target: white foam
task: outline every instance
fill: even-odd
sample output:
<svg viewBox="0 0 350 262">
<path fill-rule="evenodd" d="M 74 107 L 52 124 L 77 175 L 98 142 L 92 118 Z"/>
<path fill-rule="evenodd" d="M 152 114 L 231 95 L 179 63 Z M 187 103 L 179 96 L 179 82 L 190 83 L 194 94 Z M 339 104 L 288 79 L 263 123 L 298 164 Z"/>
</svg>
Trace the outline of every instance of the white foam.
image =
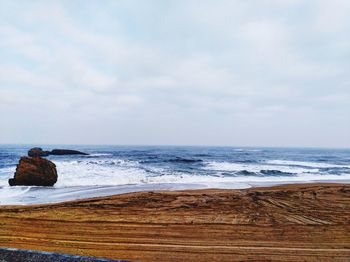
<svg viewBox="0 0 350 262">
<path fill-rule="evenodd" d="M 112 154 L 110 153 L 95 153 L 87 155 L 81 155 L 83 156 L 88 157 L 92 157 L 107 156 L 112 156 Z"/>
<path fill-rule="evenodd" d="M 272 160 L 265 162 L 269 164 L 280 165 L 286 165 L 291 166 L 289 165 L 295 166 L 299 166 L 317 168 L 345 168 L 350 168 L 350 166 L 348 165 L 342 165 L 326 163 L 312 162 L 299 161 L 281 160 Z"/>
<path fill-rule="evenodd" d="M 63 161 L 56 161 L 56 165 L 59 176 L 56 187 L 71 186 L 106 185 L 136 184 L 145 182 L 146 176 L 146 172 L 139 168 L 138 162 L 118 159 L 104 160 L 93 160 L 83 159 L 85 160 Z"/>
<path fill-rule="evenodd" d="M 110 195 L 131 192 L 155 190 L 177 190 L 207 188 L 239 189 L 262 185 L 271 185 L 291 183 L 298 183 L 331 181 L 341 183 L 350 181 L 350 174 L 344 174 L 340 176 L 334 175 L 328 175 L 306 174 L 300 175 L 293 177 L 262 177 L 250 176 L 228 177 L 222 177 L 172 174 L 174 175 L 169 175 L 147 178 L 147 183 L 134 185 L 122 184 L 111 186 L 103 186 L 99 185 L 89 186 L 49 187 L 8 187 L 0 188 L 0 205 L 19 204 L 26 204 L 43 203 L 58 202 L 70 200 Z"/>
<path fill-rule="evenodd" d="M 221 183 L 209 184 L 211 185 L 197 183 L 193 184 L 173 183 L 162 183 L 158 184 L 127 185 L 111 186 L 83 186 L 60 188 L 36 187 L 32 187 L 24 194 L 12 194 L 11 197 L 2 198 L 0 197 L 0 205 L 20 205 L 35 204 L 50 203 L 66 201 L 86 198 L 97 197 L 134 192 L 144 191 L 167 190 L 181 190 L 215 188 L 223 188 L 238 189 L 249 188 L 250 184 L 237 183 L 225 184 Z"/>
<path fill-rule="evenodd" d="M 0 175 L 5 175 L 14 173 L 16 169 L 16 166 L 11 166 L 13 167 L 5 167 L 0 169 Z"/>
<path fill-rule="evenodd" d="M 158 167 L 150 168 L 153 173 L 147 173 L 137 162 L 116 159 L 112 160 L 99 160 L 90 161 L 86 160 L 82 161 L 66 161 L 56 162 L 57 169 L 59 174 L 58 180 L 55 187 L 80 186 L 94 186 L 98 185 L 102 186 L 113 185 L 148 184 L 171 183 L 201 183 L 205 184 L 214 183 L 227 183 L 231 182 L 229 177 L 219 179 L 215 176 L 190 174 L 186 174 L 179 172 L 169 172 L 169 171 Z M 106 165 L 106 161 L 110 163 L 116 163 L 113 165 Z"/>
<path fill-rule="evenodd" d="M 259 149 L 249 149 L 235 148 L 237 149 L 233 149 L 233 151 L 244 152 L 260 152 L 263 150 Z"/>
<path fill-rule="evenodd" d="M 287 176 L 258 176 L 234 176 L 236 177 L 228 176 L 221 176 L 189 175 L 185 174 L 179 175 L 167 175 L 147 178 L 147 183 L 197 183 L 210 185 L 212 187 L 216 184 L 228 185 L 233 184 L 259 183 L 259 182 L 276 184 L 282 182 L 301 182 L 324 181 L 335 181 L 350 180 L 350 174 L 334 175 L 328 174 L 322 175 L 315 173 L 303 173 L 295 176 L 285 177 Z"/>
<path fill-rule="evenodd" d="M 205 188 L 242 188 L 249 187 L 249 184 L 265 183 L 270 184 L 290 183 L 321 181 L 343 181 L 350 180 L 350 172 L 339 175 L 320 173 L 319 167 L 311 166 L 300 166 L 293 162 L 296 165 L 288 166 L 292 163 L 281 160 L 259 164 L 252 164 L 234 163 L 213 161 L 204 163 L 205 165 L 204 169 L 213 171 L 214 175 L 207 175 L 195 173 L 191 174 L 173 171 L 159 167 L 149 167 L 147 172 L 139 162 L 113 158 L 109 159 L 89 158 L 83 158 L 76 160 L 55 160 L 58 172 L 58 181 L 54 187 L 54 190 L 62 190 L 59 200 L 65 199 L 66 195 L 73 199 L 82 196 L 90 196 L 89 187 L 97 195 L 107 194 L 106 191 L 96 191 L 96 187 L 123 187 L 132 185 L 135 187 L 144 187 L 153 186 L 157 189 L 157 185 L 163 184 L 174 185 L 196 185 Z M 10 167 L 0 169 L 0 186 L 6 186 L 0 189 L 0 200 L 3 204 L 14 198 L 25 201 L 31 201 L 30 198 L 33 191 L 38 190 L 44 192 L 44 188 L 32 188 L 31 193 L 28 192 L 30 187 L 8 187 L 8 178 L 12 177 L 16 167 Z M 229 171 L 245 171 L 257 173 L 263 170 L 275 170 L 293 174 L 293 176 L 260 176 L 250 175 L 248 176 L 236 174 L 228 176 L 222 173 Z M 45 193 L 37 197 L 45 197 Z M 77 188 L 82 188 L 80 193 Z M 112 191 L 108 191 L 112 195 Z"/>
<path fill-rule="evenodd" d="M 315 168 L 311 169 L 309 168 L 305 168 L 289 166 L 278 165 L 260 164 L 246 164 L 240 163 L 220 162 L 214 161 L 212 162 L 207 162 L 206 164 L 207 166 L 203 168 L 207 170 L 220 171 L 232 172 L 237 171 L 244 171 L 253 172 L 257 173 L 263 170 L 274 170 L 283 172 L 288 173 L 296 174 L 305 173 L 315 173 L 319 172 L 319 169 Z"/>
<path fill-rule="evenodd" d="M 350 174 L 335 175 L 327 174 L 320 174 L 318 169 L 312 169 L 271 165 L 240 164 L 224 162 L 209 162 L 205 168 L 206 169 L 218 171 L 216 175 L 190 174 L 178 172 L 173 172 L 160 168 L 150 168 L 153 173 L 149 173 L 142 169 L 138 162 L 115 159 L 114 160 L 78 161 L 57 162 L 57 167 L 59 175 L 59 179 L 55 187 L 77 186 L 108 185 L 152 184 L 167 183 L 175 183 L 192 184 L 190 183 L 213 185 L 217 183 L 229 184 L 236 183 L 262 182 L 301 181 L 326 180 L 335 180 L 350 179 Z M 226 176 L 222 174 L 222 171 L 242 171 L 245 170 L 252 172 L 259 172 L 262 170 L 276 170 L 294 174 L 294 176 Z M 106 161 L 110 163 L 116 163 L 113 165 L 105 165 Z M 105 164 L 101 164 L 101 161 Z"/>
<path fill-rule="evenodd" d="M 279 181 L 310 180 L 327 180 L 348 179 L 350 174 L 337 175 L 325 174 L 320 174 L 319 168 L 328 166 L 328 164 L 307 162 L 278 160 L 273 160 L 263 164 L 251 164 L 235 163 L 212 161 L 214 162 L 206 162 L 205 170 L 210 170 L 215 171 L 216 175 L 190 174 L 178 172 L 173 172 L 169 170 L 157 167 L 149 168 L 149 172 L 142 168 L 139 162 L 114 158 L 112 159 L 85 158 L 78 160 L 59 160 L 55 161 L 59 176 L 55 187 L 84 186 L 96 186 L 142 184 L 173 183 L 234 183 L 257 182 L 261 181 L 266 182 Z M 274 170 L 286 173 L 290 173 L 295 176 L 245 176 L 237 174 L 234 176 L 226 176 L 221 173 L 227 172 L 244 171 L 258 173 L 264 170 Z M 9 167 L 0 169 L 0 186 L 8 186 L 8 178 L 12 177 L 16 167 Z M 317 167 L 313 164 L 320 164 Z M 293 167 L 288 165 L 294 164 Z"/>
<path fill-rule="evenodd" d="M 168 169 L 164 169 L 159 167 L 150 167 L 148 172 L 136 161 L 130 161 L 119 159 L 93 159 L 86 158 L 79 160 L 69 160 L 71 161 L 59 160 L 55 161 L 59 175 L 58 181 L 54 187 L 11 187 L 7 186 L 0 188 L 0 204 L 22 204 L 56 202 L 82 198 L 110 195 L 118 193 L 132 192 L 146 190 L 212 188 L 247 188 L 251 185 L 264 184 L 270 185 L 286 183 L 294 183 L 332 181 L 350 181 L 350 172 L 339 175 L 324 174 L 320 174 L 317 168 L 310 168 L 294 167 L 272 164 L 246 164 L 222 162 L 210 162 L 206 163 L 205 169 L 213 170 L 216 175 L 191 174 L 179 172 L 173 172 Z M 292 176 L 257 176 L 251 175 L 247 176 L 236 174 L 232 176 L 223 175 L 223 171 L 243 171 L 258 172 L 262 170 L 276 170 L 295 174 Z M 12 176 L 15 168 L 9 168 L 5 170 L 9 177 Z M 7 185 L 7 178 L 2 181 Z"/>
<path fill-rule="evenodd" d="M 3 186 L 5 187 L 1 187 L 0 192 L 0 202 L 5 202 L 9 199 L 23 195 L 29 191 L 30 189 L 30 187 L 26 186 L 25 187 L 21 186 L 17 187 Z"/>
<path fill-rule="evenodd" d="M 16 166 L 14 166 L 12 167 L 1 168 L 0 171 L 0 186 L 7 186 L 8 184 L 8 179 L 12 177 L 15 172 L 16 168 Z"/>
<path fill-rule="evenodd" d="M 172 171 L 158 167 L 149 168 L 149 172 L 142 168 L 139 162 L 120 159 L 83 159 L 85 160 L 63 161 L 57 161 L 56 164 L 59 174 L 59 178 L 56 187 L 75 186 L 112 185 L 145 184 L 170 183 L 230 183 L 263 182 L 284 181 L 288 180 L 292 181 L 304 179 L 308 181 L 314 180 L 343 179 L 349 179 L 350 174 L 339 175 L 319 174 L 319 168 L 311 167 L 307 167 L 279 165 L 275 162 L 268 164 L 249 164 L 222 162 L 207 162 L 203 169 L 217 171 L 217 175 L 190 174 Z M 240 171 L 245 171 L 257 173 L 263 170 L 274 170 L 286 173 L 290 173 L 295 175 L 291 177 L 281 176 L 239 176 L 239 173 L 235 176 L 226 176 L 222 174 L 223 172 Z"/>
</svg>

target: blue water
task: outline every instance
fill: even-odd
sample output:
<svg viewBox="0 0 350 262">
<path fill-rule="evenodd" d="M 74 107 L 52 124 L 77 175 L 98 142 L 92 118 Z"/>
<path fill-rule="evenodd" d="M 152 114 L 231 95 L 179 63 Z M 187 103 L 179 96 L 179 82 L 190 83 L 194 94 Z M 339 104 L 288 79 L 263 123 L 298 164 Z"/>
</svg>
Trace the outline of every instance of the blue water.
<svg viewBox="0 0 350 262">
<path fill-rule="evenodd" d="M 64 188 L 73 191 L 77 187 L 90 187 L 112 186 L 121 188 L 129 185 L 146 186 L 164 184 L 184 185 L 195 188 L 199 185 L 203 187 L 238 188 L 266 183 L 275 184 L 290 182 L 336 181 L 342 182 L 350 180 L 350 149 L 314 149 L 292 148 L 247 148 L 225 147 L 196 147 L 174 146 L 68 146 L 52 145 L 48 146 L 42 145 L 43 150 L 50 150 L 56 148 L 65 148 L 81 150 L 90 154 L 89 156 L 53 156 L 47 157 L 56 164 L 59 177 L 54 189 Z M 34 146 L 24 145 L 0 145 L 0 186 L 5 193 L 10 195 L 13 189 L 8 187 L 8 179 L 12 177 L 20 157 L 26 155 L 28 150 Z"/>
</svg>

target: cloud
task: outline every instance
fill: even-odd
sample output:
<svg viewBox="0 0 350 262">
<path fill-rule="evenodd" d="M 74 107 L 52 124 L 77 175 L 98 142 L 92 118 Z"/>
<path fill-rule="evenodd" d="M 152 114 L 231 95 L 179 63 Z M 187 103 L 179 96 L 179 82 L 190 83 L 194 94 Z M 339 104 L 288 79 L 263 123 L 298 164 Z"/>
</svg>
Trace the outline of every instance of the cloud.
<svg viewBox="0 0 350 262">
<path fill-rule="evenodd" d="M 337 0 L 331 4 L 327 1 L 224 1 L 155 1 L 148 3 L 137 1 L 107 1 L 98 4 L 94 1 L 38 1 L 32 2 L 12 1 L 0 1 L 0 102 L 0 113 L 8 115 L 7 119 L 13 128 L 24 128 L 19 123 L 23 117 L 21 109 L 26 108 L 29 121 L 33 121 L 38 128 L 37 132 L 46 132 L 45 141 L 36 136 L 33 141 L 21 141 L 21 135 L 6 131 L 1 138 L 0 142 L 29 142 L 74 143 L 74 137 L 67 132 L 57 130 L 69 130 L 69 125 L 74 125 L 77 129 L 91 126 L 91 131 L 82 136 L 79 141 L 83 143 L 149 143 L 182 144 L 186 143 L 248 145 L 288 145 L 288 140 L 274 141 L 273 135 L 282 132 L 298 145 L 308 145 L 308 139 L 313 125 L 320 128 L 312 145 L 322 145 L 328 129 L 314 119 L 326 117 L 324 126 L 332 121 L 334 135 L 339 134 L 338 138 L 327 143 L 343 147 L 344 130 L 350 130 L 350 124 L 344 121 L 350 110 L 347 100 L 349 96 L 349 52 L 350 38 L 347 33 L 350 21 L 347 15 L 348 1 Z M 51 118 L 59 119 L 47 127 L 39 121 Z M 264 130 L 258 137 L 245 129 Z M 188 130 L 181 137 L 173 129 Z M 300 128 L 298 135 L 294 136 L 296 127 Z M 221 137 L 214 136 L 215 132 L 221 132 Z M 201 136 L 194 137 L 197 132 L 202 132 Z M 166 126 L 167 134 L 161 133 Z M 286 115 L 291 122 L 286 123 Z"/>
<path fill-rule="evenodd" d="M 325 33 L 329 34 L 330 33 L 334 34 L 338 33 L 343 34 L 348 27 L 350 20 L 347 10 L 349 10 L 350 6 L 349 1 L 345 0 L 336 0 L 331 2 L 324 0 L 319 1 L 313 1 L 313 4 L 315 4 L 315 18 L 313 23 L 315 30 L 321 33 Z"/>
</svg>

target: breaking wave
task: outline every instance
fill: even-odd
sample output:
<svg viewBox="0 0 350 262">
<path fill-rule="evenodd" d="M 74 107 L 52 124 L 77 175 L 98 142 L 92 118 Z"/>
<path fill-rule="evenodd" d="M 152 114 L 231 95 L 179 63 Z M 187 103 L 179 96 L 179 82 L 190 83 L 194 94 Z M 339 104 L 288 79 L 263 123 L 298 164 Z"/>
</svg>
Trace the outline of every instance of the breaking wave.
<svg viewBox="0 0 350 262">
<path fill-rule="evenodd" d="M 258 149 L 250 148 L 172 147 L 104 147 L 88 148 L 89 156 L 74 155 L 70 156 L 52 156 L 48 157 L 56 164 L 58 172 L 58 181 L 51 190 L 57 190 L 66 194 L 73 192 L 75 197 L 82 195 L 88 196 L 87 191 L 93 191 L 100 195 L 102 191 L 107 192 L 105 187 L 114 187 L 108 191 L 113 194 L 115 188 L 156 188 L 160 185 L 171 185 L 175 188 L 196 188 L 201 187 L 236 188 L 249 187 L 250 185 L 321 181 L 350 181 L 350 151 L 322 150 L 305 151 L 305 149 Z M 16 195 L 20 199 L 24 199 L 24 196 L 30 197 L 29 192 L 49 190 L 44 188 L 38 189 L 34 187 L 8 187 L 8 179 L 13 176 L 19 158 L 29 150 L 25 147 L 14 150 L 0 147 L 0 201 L 7 201 Z"/>
</svg>

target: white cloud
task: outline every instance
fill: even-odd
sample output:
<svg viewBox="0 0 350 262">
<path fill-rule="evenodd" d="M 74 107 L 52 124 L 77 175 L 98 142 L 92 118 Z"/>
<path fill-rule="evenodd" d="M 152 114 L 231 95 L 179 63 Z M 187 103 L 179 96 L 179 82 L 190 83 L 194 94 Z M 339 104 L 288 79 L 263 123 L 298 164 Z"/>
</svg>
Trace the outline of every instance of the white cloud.
<svg viewBox="0 0 350 262">
<path fill-rule="evenodd" d="M 341 34 L 347 30 L 349 30 L 350 16 L 349 18 L 350 2 L 347 0 L 335 0 L 331 1 L 323 0 L 317 0 L 312 3 L 315 11 L 314 28 L 318 31 L 322 33 L 336 33 Z"/>
<path fill-rule="evenodd" d="M 290 116 L 291 123 L 279 130 L 293 137 L 287 126 L 305 124 L 302 130 L 307 131 L 314 118 L 324 116 L 325 109 L 341 116 L 340 112 L 349 112 L 349 62 L 348 58 L 350 38 L 347 33 L 350 23 L 347 15 L 348 1 L 314 1 L 308 4 L 300 0 L 276 1 L 223 1 L 177 1 L 166 4 L 156 1 L 151 5 L 141 2 L 111 2 L 100 4 L 97 11 L 92 2 L 84 2 L 82 10 L 69 2 L 1 2 L 0 25 L 0 113 L 5 114 L 10 111 L 13 118 L 19 120 L 22 116 L 18 108 L 30 108 L 31 112 L 48 118 L 52 116 L 59 118 L 61 126 L 93 124 L 96 120 L 109 138 L 116 133 L 116 140 L 110 143 L 124 142 L 123 137 L 137 137 L 140 129 L 149 134 L 154 131 L 153 127 L 162 122 L 162 126 L 177 127 L 187 130 L 186 124 L 194 129 L 193 122 L 199 121 L 205 143 L 223 143 L 234 144 L 249 140 L 253 135 L 248 133 L 246 138 L 231 136 L 229 131 L 236 130 L 244 135 L 245 128 L 263 128 L 264 132 L 276 133 L 276 126 L 269 128 L 267 122 L 285 123 L 285 115 Z M 212 137 L 210 121 L 225 129 L 221 138 Z M 93 131 L 81 139 L 87 141 L 106 142 Z M 69 134 L 62 133 L 56 136 L 61 141 L 46 141 L 58 143 L 70 140 Z M 124 130 L 130 129 L 132 134 L 118 133 L 120 121 L 125 125 Z M 350 126 L 339 119 L 339 130 L 349 130 Z M 177 135 L 169 130 L 168 143 L 185 143 L 170 139 Z M 266 134 L 266 145 L 276 145 L 271 136 Z M 9 131 L 3 140 L 18 140 Z M 300 134 L 300 146 L 307 140 Z M 141 136 L 142 143 L 148 143 L 147 136 Z M 140 127 L 136 120 L 144 123 L 145 128 Z M 17 16 L 10 16 L 10 12 L 16 12 Z M 42 121 L 37 117 L 33 117 L 33 121 Z M 322 131 L 318 141 L 322 143 Z M 55 130 L 46 130 L 54 135 Z"/>
</svg>

